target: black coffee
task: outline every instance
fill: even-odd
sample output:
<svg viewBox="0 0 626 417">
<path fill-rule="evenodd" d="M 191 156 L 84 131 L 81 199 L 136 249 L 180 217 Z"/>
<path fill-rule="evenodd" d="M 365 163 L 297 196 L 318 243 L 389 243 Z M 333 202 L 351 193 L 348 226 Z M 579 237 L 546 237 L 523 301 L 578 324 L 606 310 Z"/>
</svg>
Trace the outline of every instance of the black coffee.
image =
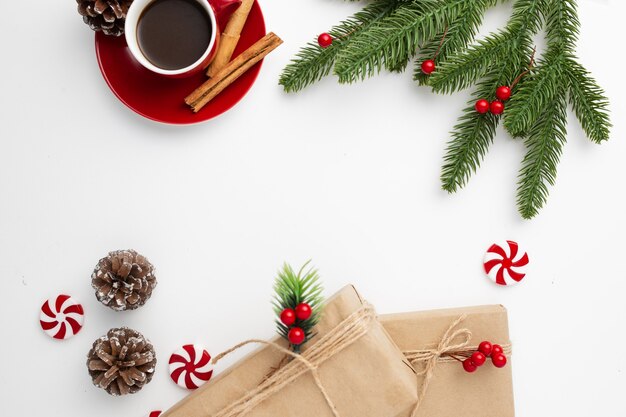
<svg viewBox="0 0 626 417">
<path fill-rule="evenodd" d="M 167 70 L 182 69 L 196 62 L 206 51 L 209 45 L 213 29 L 210 17 L 205 9 L 196 0 L 154 0 L 143 12 L 139 19 L 137 29 L 137 36 L 139 47 L 146 58 L 157 67 Z"/>
</svg>

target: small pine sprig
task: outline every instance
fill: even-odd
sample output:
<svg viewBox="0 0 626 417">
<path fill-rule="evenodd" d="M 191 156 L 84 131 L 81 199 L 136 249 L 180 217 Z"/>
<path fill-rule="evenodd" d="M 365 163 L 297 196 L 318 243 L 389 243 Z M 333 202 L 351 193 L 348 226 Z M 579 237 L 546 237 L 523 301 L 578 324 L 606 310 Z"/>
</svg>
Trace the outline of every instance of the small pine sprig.
<svg viewBox="0 0 626 417">
<path fill-rule="evenodd" d="M 276 317 L 277 333 L 291 343 L 290 347 L 295 353 L 299 353 L 301 346 L 315 336 L 314 327 L 318 323 L 322 313 L 324 299 L 322 294 L 323 290 L 318 272 L 315 268 L 309 266 L 311 261 L 307 261 L 296 274 L 291 266 L 285 263 L 275 279 L 274 288 L 275 294 L 272 303 Z M 308 305 L 311 311 L 310 316 L 306 319 L 295 318 L 293 323 L 287 325 L 281 321 L 281 314 L 287 310 L 296 311 L 297 307 L 304 304 Z M 304 341 L 299 344 L 292 344 L 289 338 L 290 331 L 296 327 L 301 329 L 304 333 Z"/>
</svg>

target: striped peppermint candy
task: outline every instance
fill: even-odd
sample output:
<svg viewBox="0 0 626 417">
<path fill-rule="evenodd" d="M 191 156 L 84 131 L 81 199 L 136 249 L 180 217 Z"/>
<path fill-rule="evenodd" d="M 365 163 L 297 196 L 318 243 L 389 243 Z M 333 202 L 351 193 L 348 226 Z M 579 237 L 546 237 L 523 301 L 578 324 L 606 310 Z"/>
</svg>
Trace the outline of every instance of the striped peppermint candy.
<svg viewBox="0 0 626 417">
<path fill-rule="evenodd" d="M 162 411 L 154 411 L 150 412 L 146 417 L 159 417 L 161 415 Z"/>
<path fill-rule="evenodd" d="M 529 258 L 526 252 L 520 250 L 518 243 L 513 241 L 506 241 L 506 244 L 495 244 L 490 247 L 487 252 L 484 259 L 484 268 L 487 275 L 496 283 L 504 286 L 517 284 L 526 276 L 526 268 L 529 263 Z"/>
<path fill-rule="evenodd" d="M 45 333 L 53 338 L 61 340 L 67 339 L 72 337 L 80 331 L 84 322 L 84 311 L 82 305 L 68 295 L 61 294 L 44 302 L 41 308 L 40 317 L 40 324 Z"/>
<path fill-rule="evenodd" d="M 172 380 L 180 386 L 192 390 L 196 389 L 211 379 L 213 368 L 210 354 L 202 347 L 198 345 L 189 344 L 183 346 L 171 355 L 169 362 L 169 370 Z"/>
</svg>

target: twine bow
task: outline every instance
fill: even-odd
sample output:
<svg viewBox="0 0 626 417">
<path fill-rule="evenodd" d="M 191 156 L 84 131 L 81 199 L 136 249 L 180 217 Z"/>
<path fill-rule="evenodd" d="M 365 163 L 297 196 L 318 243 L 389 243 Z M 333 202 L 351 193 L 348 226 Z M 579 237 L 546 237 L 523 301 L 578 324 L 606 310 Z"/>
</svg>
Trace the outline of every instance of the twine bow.
<svg viewBox="0 0 626 417">
<path fill-rule="evenodd" d="M 306 372 L 311 373 L 317 386 L 335 417 L 341 417 L 322 383 L 319 374 L 318 369 L 321 364 L 354 343 L 367 333 L 376 316 L 373 308 L 368 304 L 364 304 L 363 307 L 353 313 L 336 326 L 302 354 L 297 354 L 275 343 L 263 340 L 253 339 L 245 341 L 218 355 L 213 359 L 212 363 L 216 364 L 227 355 L 249 344 L 264 344 L 293 358 L 291 362 L 282 367 L 255 388 L 249 391 L 242 397 L 217 413 L 212 417 L 241 417 L 250 411 L 259 404 L 285 387 Z"/>
<path fill-rule="evenodd" d="M 421 405 L 433 377 L 436 366 L 440 363 L 459 361 L 458 357 L 468 357 L 479 348 L 476 346 L 469 346 L 472 335 L 471 331 L 466 328 L 454 329 L 458 326 L 466 319 L 467 315 L 463 314 L 449 326 L 436 348 L 432 349 L 414 350 L 403 352 L 406 358 L 414 365 L 420 364 L 424 364 L 424 370 L 417 372 L 417 376 L 424 376 L 417 400 L 411 416 L 416 417 L 418 411 Z M 511 349 L 511 345 L 507 344 L 502 346 L 505 353 L 510 354 Z"/>
</svg>

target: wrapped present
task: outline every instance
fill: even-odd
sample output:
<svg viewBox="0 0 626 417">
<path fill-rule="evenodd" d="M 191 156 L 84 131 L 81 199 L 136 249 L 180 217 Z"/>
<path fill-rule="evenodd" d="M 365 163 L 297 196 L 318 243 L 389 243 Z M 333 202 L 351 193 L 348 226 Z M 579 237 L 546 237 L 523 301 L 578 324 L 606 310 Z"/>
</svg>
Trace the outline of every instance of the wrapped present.
<svg viewBox="0 0 626 417">
<path fill-rule="evenodd" d="M 217 360 L 248 343 L 259 343 L 264 345 L 191 394 L 161 416 L 164 417 L 286 417 L 408 417 L 416 404 L 418 382 L 415 371 L 378 320 L 372 307 L 363 300 L 352 286 L 348 286 L 327 301 L 314 338 L 303 347 L 301 356 L 288 351 L 284 341 L 276 339 L 270 342 L 257 340 L 247 341 L 216 357 Z"/>
<path fill-rule="evenodd" d="M 397 345 L 411 361 L 418 375 L 420 393 L 413 417 L 514 417 L 514 409 L 511 366 L 510 361 L 504 368 L 497 368 L 490 363 L 490 359 L 473 373 L 466 372 L 459 361 L 475 352 L 482 340 L 503 346 L 506 357 L 510 357 L 511 349 L 509 338 L 507 312 L 502 305 L 473 307 L 394 314 L 381 316 L 380 320 Z"/>
</svg>

